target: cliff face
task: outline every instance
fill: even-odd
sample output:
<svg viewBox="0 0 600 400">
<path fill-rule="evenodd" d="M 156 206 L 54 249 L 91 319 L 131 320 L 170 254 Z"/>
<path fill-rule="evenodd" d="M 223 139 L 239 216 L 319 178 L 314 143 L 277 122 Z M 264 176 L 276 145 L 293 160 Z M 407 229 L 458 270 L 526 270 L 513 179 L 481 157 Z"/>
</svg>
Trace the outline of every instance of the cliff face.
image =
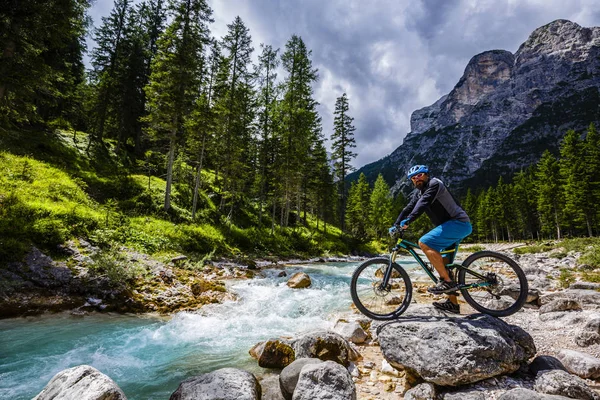
<svg viewBox="0 0 600 400">
<path fill-rule="evenodd" d="M 510 175 L 517 170 L 537 162 L 545 148 L 555 152 L 563 135 L 569 128 L 583 132 L 591 122 L 600 122 L 600 27 L 584 28 L 567 20 L 558 20 L 535 30 L 514 55 L 505 50 L 492 50 L 474 56 L 468 64 L 462 77 L 451 92 L 429 106 L 416 111 L 411 115 L 411 131 L 406 137 L 402 145 L 382 160 L 368 165 L 355 172 L 356 177 L 363 171 L 372 182 L 381 172 L 394 192 L 409 187 L 403 172 L 411 165 L 421 163 L 429 165 L 435 174 L 460 191 L 472 186 L 494 184 L 501 175 Z"/>
</svg>

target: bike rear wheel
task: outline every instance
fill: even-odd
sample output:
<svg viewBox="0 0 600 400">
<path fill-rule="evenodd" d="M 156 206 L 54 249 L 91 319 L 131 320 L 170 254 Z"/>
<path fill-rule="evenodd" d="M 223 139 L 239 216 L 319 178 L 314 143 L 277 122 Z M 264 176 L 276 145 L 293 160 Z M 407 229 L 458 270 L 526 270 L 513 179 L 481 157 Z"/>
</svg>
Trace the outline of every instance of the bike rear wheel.
<svg viewBox="0 0 600 400">
<path fill-rule="evenodd" d="M 394 319 L 404 312 L 408 307 L 411 301 L 412 295 L 412 284 L 408 275 L 402 267 L 395 263 L 391 264 L 393 269 L 389 282 L 385 285 L 382 284 L 385 272 L 389 265 L 389 259 L 385 258 L 376 258 L 364 262 L 354 271 L 350 286 L 352 299 L 358 310 L 371 319 L 380 320 L 389 320 Z"/>
<path fill-rule="evenodd" d="M 461 289 L 461 293 L 468 304 L 478 311 L 497 317 L 503 317 L 511 315 L 518 311 L 525 304 L 528 294 L 528 284 L 524 273 L 517 263 L 509 257 L 502 254 L 490 251 L 481 251 L 471 255 L 462 264 L 465 269 L 459 268 L 457 280 L 460 285 L 485 285 L 478 287 Z"/>
</svg>

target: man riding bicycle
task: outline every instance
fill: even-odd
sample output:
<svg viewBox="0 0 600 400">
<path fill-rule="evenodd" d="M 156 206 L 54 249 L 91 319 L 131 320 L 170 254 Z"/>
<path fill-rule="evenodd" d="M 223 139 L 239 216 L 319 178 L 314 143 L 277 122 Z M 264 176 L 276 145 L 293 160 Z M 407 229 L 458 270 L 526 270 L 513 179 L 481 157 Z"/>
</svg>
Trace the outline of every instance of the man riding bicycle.
<svg viewBox="0 0 600 400">
<path fill-rule="evenodd" d="M 456 202 L 444 184 L 440 179 L 430 176 L 428 167 L 424 165 L 415 165 L 408 170 L 407 177 L 413 182 L 415 189 L 407 206 L 402 210 L 393 226 L 388 230 L 393 234 L 398 228 L 406 229 L 410 223 L 417 219 L 421 214 L 426 213 L 435 227 L 420 238 L 418 244 L 441 278 L 438 284 L 427 289 L 432 294 L 448 294 L 448 300 L 444 302 L 433 302 L 434 306 L 439 309 L 455 313 L 460 313 L 457 296 L 458 285 L 451 278 L 445 266 L 446 262 L 440 252 L 448 247 L 462 240 L 472 232 L 470 220 L 464 209 Z"/>
</svg>

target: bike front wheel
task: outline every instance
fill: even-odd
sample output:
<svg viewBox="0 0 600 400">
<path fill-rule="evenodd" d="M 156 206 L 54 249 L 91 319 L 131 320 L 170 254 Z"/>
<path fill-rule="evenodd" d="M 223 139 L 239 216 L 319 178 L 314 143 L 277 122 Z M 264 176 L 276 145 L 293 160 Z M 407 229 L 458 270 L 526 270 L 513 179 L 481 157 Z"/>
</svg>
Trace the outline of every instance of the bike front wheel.
<svg viewBox="0 0 600 400">
<path fill-rule="evenodd" d="M 457 280 L 460 286 L 466 287 L 460 290 L 466 302 L 478 311 L 497 317 L 503 317 L 511 315 L 518 311 L 525 304 L 528 294 L 528 284 L 524 273 L 517 263 L 509 257 L 502 254 L 490 251 L 481 251 L 471 255 L 462 264 L 463 268 L 459 268 Z"/>
<path fill-rule="evenodd" d="M 390 265 L 389 259 L 385 258 L 378 258 L 365 261 L 354 271 L 350 286 L 352 299 L 358 310 L 371 319 L 380 320 L 389 320 L 394 319 L 404 312 L 408 307 L 411 301 L 412 295 L 412 284 L 408 275 L 402 267 L 395 263 L 391 264 L 393 270 L 388 283 L 383 284 L 383 280 L 385 272 Z"/>
</svg>

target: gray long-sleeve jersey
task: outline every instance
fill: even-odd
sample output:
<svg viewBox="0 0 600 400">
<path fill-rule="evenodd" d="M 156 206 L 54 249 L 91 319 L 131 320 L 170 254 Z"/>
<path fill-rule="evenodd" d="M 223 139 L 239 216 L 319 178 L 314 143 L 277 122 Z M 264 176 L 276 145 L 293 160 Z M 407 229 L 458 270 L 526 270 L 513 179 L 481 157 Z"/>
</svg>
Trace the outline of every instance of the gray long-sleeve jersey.
<svg viewBox="0 0 600 400">
<path fill-rule="evenodd" d="M 444 184 L 440 179 L 431 177 L 421 190 L 416 188 L 409 203 L 402 211 L 396 220 L 395 225 L 399 225 L 402 220 L 407 219 L 411 222 L 425 212 L 431 220 L 434 225 L 437 226 L 449 220 L 453 219 L 465 222 L 470 222 L 470 219 L 464 210 L 455 200 Z"/>
</svg>

